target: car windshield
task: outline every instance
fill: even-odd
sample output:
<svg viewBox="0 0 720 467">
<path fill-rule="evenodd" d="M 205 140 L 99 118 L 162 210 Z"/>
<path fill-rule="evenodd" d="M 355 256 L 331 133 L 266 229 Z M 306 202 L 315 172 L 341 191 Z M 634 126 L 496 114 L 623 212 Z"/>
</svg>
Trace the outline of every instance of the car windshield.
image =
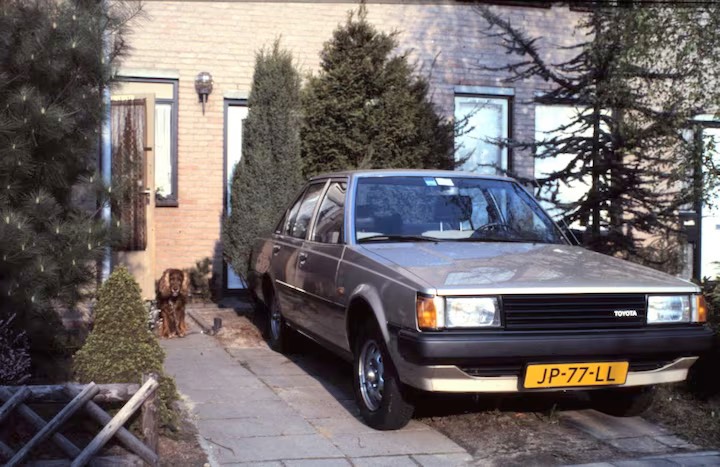
<svg viewBox="0 0 720 467">
<path fill-rule="evenodd" d="M 556 226 L 533 198 L 515 182 L 471 177 L 384 176 L 380 177 L 361 177 L 358 182 L 355 200 L 355 224 L 356 240 L 360 243 L 390 241 L 453 241 L 563 243 L 563 238 Z"/>
</svg>

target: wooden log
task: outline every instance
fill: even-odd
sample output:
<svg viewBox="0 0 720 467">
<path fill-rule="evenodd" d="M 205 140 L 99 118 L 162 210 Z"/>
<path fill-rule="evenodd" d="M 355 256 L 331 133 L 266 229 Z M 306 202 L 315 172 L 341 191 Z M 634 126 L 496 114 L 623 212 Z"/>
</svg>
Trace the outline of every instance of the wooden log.
<svg viewBox="0 0 720 467">
<path fill-rule="evenodd" d="M 153 391 L 147 398 L 142 405 L 141 420 L 141 427 L 145 445 L 155 453 L 158 453 L 159 435 L 159 417 L 158 396 L 157 391 Z M 158 375 L 153 373 L 149 375 L 143 375 L 143 384 L 150 379 L 158 380 Z"/>
<path fill-rule="evenodd" d="M 153 393 L 159 384 L 156 378 L 151 377 L 145 383 L 136 394 L 135 394 L 100 432 L 71 464 L 72 467 L 81 467 L 87 464 L 92 457 L 99 451 L 137 410 L 149 395 Z"/>
<path fill-rule="evenodd" d="M 125 467 L 129 466 L 134 467 L 141 467 L 143 464 L 143 460 L 136 456 L 130 455 L 126 456 L 115 456 L 95 457 L 90 462 L 90 467 L 115 467 L 113 466 Z M 68 467 L 71 465 L 71 461 L 67 459 L 62 459 L 60 460 L 43 460 L 30 462 L 25 465 L 28 467 Z"/>
<path fill-rule="evenodd" d="M 30 395 L 30 391 L 26 386 L 22 386 L 17 390 L 13 396 L 4 403 L 0 409 L 0 423 L 2 423 L 5 418 Z"/>
<path fill-rule="evenodd" d="M 24 404 L 22 404 L 17 407 L 17 413 L 27 420 L 32 426 L 38 430 L 40 430 L 46 425 L 46 421 L 28 406 Z M 52 435 L 51 440 L 67 455 L 71 458 L 73 458 L 80 454 L 81 451 L 61 433 L 56 433 Z M 0 387 L 0 399 L 4 400 L 8 400 L 12 397 L 12 393 L 3 387 Z"/>
<path fill-rule="evenodd" d="M 10 447 L 6 444 L 1 441 L 0 442 L 0 458 L 8 459 L 12 458 L 15 454 L 15 451 Z"/>
<path fill-rule="evenodd" d="M 122 426 L 114 436 L 128 449 L 132 452 L 137 455 L 149 465 L 157 465 L 159 461 L 158 455 L 141 441 L 134 435 Z M 107 425 L 113 418 L 109 415 L 93 401 L 88 401 L 84 408 L 85 412 L 95 420 L 102 426 Z M 77 394 L 68 390 L 71 398 Z M 77 456 L 81 452 L 78 450 Z"/>
<path fill-rule="evenodd" d="M 89 383 L 86 387 L 49 422 L 27 443 L 10 460 L 5 467 L 14 467 L 21 464 L 29 455 L 30 451 L 51 435 L 56 432 L 67 419 L 76 412 L 81 409 L 83 405 L 93 397 L 100 389 L 93 383 Z"/>
<path fill-rule="evenodd" d="M 28 386 L 31 392 L 28 400 L 32 402 L 54 402 L 65 403 L 72 399 L 68 397 L 68 391 L 73 394 L 81 392 L 86 385 L 73 382 L 61 385 L 48 385 Z M 99 392 L 95 395 L 93 399 L 96 403 L 125 402 L 130 399 L 132 395 L 136 393 L 140 386 L 136 383 L 119 383 L 115 384 L 98 384 Z M 0 386 L 0 389 L 5 389 L 13 393 L 18 391 L 20 387 L 14 386 Z"/>
</svg>

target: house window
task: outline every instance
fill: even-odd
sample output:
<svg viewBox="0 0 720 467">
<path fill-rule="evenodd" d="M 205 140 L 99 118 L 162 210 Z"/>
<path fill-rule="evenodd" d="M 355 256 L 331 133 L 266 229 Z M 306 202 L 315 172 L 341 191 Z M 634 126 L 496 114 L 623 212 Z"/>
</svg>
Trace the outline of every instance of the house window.
<svg viewBox="0 0 720 467">
<path fill-rule="evenodd" d="M 720 200 L 720 189 L 716 188 L 704 195 L 709 202 L 704 203 L 702 207 L 700 262 L 700 272 L 699 277 L 709 277 L 714 279 L 720 275 L 720 250 L 716 247 L 720 242 L 720 209 L 718 200 Z M 706 157 L 711 160 L 715 167 L 720 166 L 720 122 L 707 122 L 702 129 L 702 140 Z"/>
<path fill-rule="evenodd" d="M 535 105 L 535 140 L 539 143 L 534 164 L 534 179 L 541 179 L 566 168 L 577 154 L 558 154 L 551 157 L 542 157 L 547 149 L 541 143 L 556 138 L 567 137 L 575 132 L 577 125 L 568 125 L 572 123 L 583 109 L 575 106 L 561 105 Z M 590 186 L 586 176 L 583 180 L 576 180 L 568 182 L 557 180 L 539 190 L 537 196 L 546 210 L 556 219 L 562 216 L 563 211 L 556 206 L 562 204 L 576 202 L 586 195 Z M 589 136 L 593 129 L 589 128 L 580 135 Z M 549 201 L 553 193 L 555 193 L 554 201 Z M 574 224 L 574 228 L 580 227 Z"/>
<path fill-rule="evenodd" d="M 460 134 L 455 138 L 456 148 L 456 158 L 460 161 L 464 161 L 460 167 L 461 170 L 483 174 L 503 174 L 509 169 L 508 162 L 508 149 L 498 144 L 499 141 L 506 139 L 510 136 L 510 114 L 511 104 L 509 96 L 500 95 L 496 96 L 480 95 L 456 95 L 455 100 L 455 120 L 460 126 Z"/>
<path fill-rule="evenodd" d="M 117 93 L 139 95 L 153 94 L 155 101 L 155 120 L 154 149 L 155 165 L 154 188 L 156 200 L 156 206 L 178 206 L 178 159 L 177 155 L 178 121 L 178 101 L 177 97 L 178 81 L 173 79 L 137 78 L 123 78 Z"/>
</svg>

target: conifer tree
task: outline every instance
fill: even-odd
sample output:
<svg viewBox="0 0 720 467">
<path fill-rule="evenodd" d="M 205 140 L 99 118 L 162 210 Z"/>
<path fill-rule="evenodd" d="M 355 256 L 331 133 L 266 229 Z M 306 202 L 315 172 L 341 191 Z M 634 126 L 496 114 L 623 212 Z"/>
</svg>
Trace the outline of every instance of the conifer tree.
<svg viewBox="0 0 720 467">
<path fill-rule="evenodd" d="M 329 171 L 362 168 L 453 168 L 453 125 L 439 116 L 428 96 L 428 82 L 423 78 L 418 76 L 406 53 L 397 54 L 397 33 L 379 32 L 367 19 L 367 10 L 363 3 L 357 12 L 350 12 L 346 23 L 335 30 L 331 39 L 325 43 L 321 56 L 320 73 L 309 78 L 303 97 L 304 123 L 302 131 L 304 173 L 308 176 Z"/>
<path fill-rule="evenodd" d="M 693 202 L 701 193 L 693 185 L 693 171 L 701 165 L 712 163 L 686 131 L 693 128 L 692 118 L 718 103 L 720 94 L 710 83 L 717 82 L 720 65 L 720 17 L 718 7 L 711 4 L 683 8 L 645 4 L 622 7 L 595 7 L 577 27 L 576 37 L 584 38 L 575 47 L 564 50 L 572 56 L 559 64 L 546 60 L 541 39 L 531 37 L 487 7 L 477 7 L 489 25 L 488 37 L 494 37 L 514 60 L 509 64 L 486 68 L 507 73 L 507 83 L 538 77 L 549 83 L 551 89 L 535 101 L 540 104 L 573 106 L 577 109 L 570 121 L 558 123 L 556 130 L 541 142 L 511 140 L 499 142 L 516 148 L 535 150 L 538 159 L 562 157 L 568 164 L 536 180 L 542 186 L 540 196 L 560 209 L 565 222 L 586 225 L 584 244 L 601 252 L 654 262 L 646 257 L 638 233 L 659 236 L 677 235 L 679 226 L 678 211 Z M 588 190 L 577 200 L 564 200 L 558 194 L 562 187 L 586 185 Z M 700 184 L 715 184 L 718 176 L 712 172 Z"/>
<path fill-rule="evenodd" d="M 44 345 L 37 332 L 50 330 L 52 322 L 59 323 L 53 310 L 59 306 L 71 306 L 81 298 L 84 288 L 95 280 L 95 260 L 102 251 L 106 232 L 95 218 L 97 193 L 91 186 L 99 181 L 94 177 L 100 126 L 103 114 L 102 90 L 111 84 L 113 66 L 126 50 L 123 40 L 125 19 L 136 7 L 118 1 L 107 11 L 100 2 L 88 0 L 8 0 L 0 3 L 0 297 L 0 320 L 17 313 L 16 323 L 27 330 L 33 346 Z M 106 33 L 114 35 L 113 43 L 103 57 L 103 38 Z"/>
<path fill-rule="evenodd" d="M 257 54 L 252 86 L 248 100 L 248 115 L 243 125 L 242 158 L 233 171 L 230 214 L 223 224 L 223 249 L 226 260 L 239 275 L 246 276 L 249 255 L 256 238 L 272 231 L 278 218 L 302 183 L 300 152 L 300 77 L 295 67 L 291 53 L 281 48 L 277 39 L 269 50 L 263 49 Z"/>
</svg>

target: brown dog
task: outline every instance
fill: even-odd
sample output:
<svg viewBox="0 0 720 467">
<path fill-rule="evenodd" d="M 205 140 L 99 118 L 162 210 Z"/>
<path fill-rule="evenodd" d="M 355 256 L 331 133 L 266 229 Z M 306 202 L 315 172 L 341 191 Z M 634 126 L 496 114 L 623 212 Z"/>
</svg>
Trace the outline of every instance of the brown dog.
<svg viewBox="0 0 720 467">
<path fill-rule="evenodd" d="M 167 269 L 163 274 L 158 284 L 158 291 L 157 298 L 162 324 L 160 328 L 160 337 L 169 338 L 177 336 L 182 337 L 186 334 L 185 311 L 185 306 L 187 301 L 189 286 L 189 274 L 178 269 Z"/>
</svg>

